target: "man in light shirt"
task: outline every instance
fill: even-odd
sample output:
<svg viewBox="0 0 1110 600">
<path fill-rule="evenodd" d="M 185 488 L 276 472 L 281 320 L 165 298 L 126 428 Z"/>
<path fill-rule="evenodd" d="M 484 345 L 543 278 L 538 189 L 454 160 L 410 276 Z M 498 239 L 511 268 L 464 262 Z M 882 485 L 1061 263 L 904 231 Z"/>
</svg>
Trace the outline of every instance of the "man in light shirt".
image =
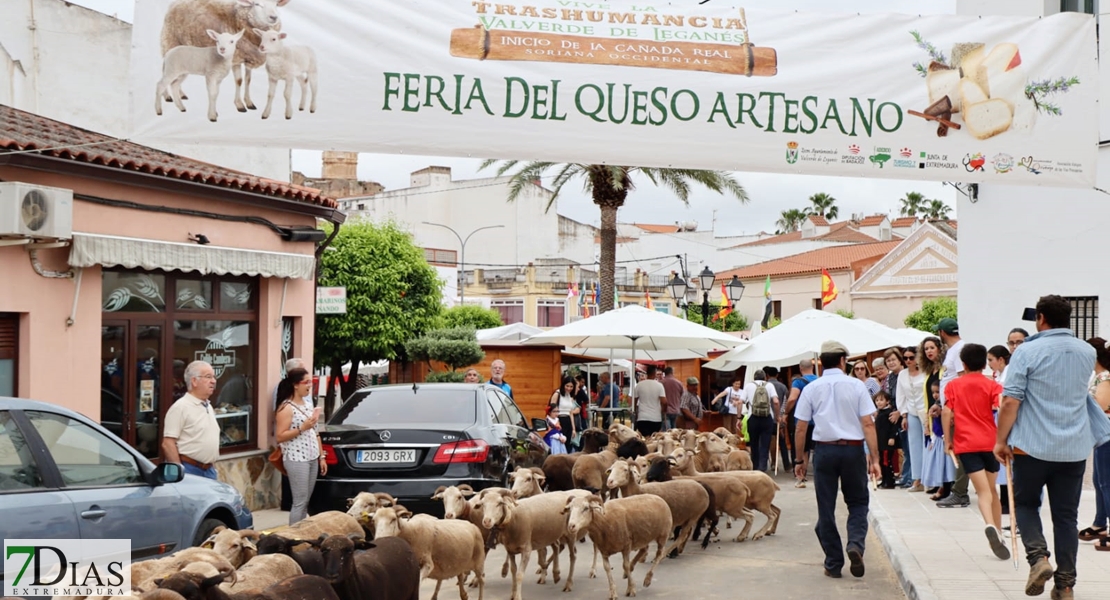
<svg viewBox="0 0 1110 600">
<path fill-rule="evenodd" d="M 662 423 L 666 408 L 667 398 L 664 387 L 655 377 L 657 368 L 653 365 L 648 365 L 647 369 L 646 378 L 635 385 L 634 398 L 636 405 L 636 417 L 635 426 L 636 430 L 646 437 L 661 430 Z"/>
<path fill-rule="evenodd" d="M 217 472 L 214 465 L 219 456 L 220 429 L 209 401 L 216 387 L 216 377 L 211 365 L 203 361 L 195 361 L 186 367 L 184 377 L 188 392 L 171 405 L 165 416 L 162 444 L 162 454 L 166 462 L 181 464 L 186 473 L 217 480 Z"/>
</svg>

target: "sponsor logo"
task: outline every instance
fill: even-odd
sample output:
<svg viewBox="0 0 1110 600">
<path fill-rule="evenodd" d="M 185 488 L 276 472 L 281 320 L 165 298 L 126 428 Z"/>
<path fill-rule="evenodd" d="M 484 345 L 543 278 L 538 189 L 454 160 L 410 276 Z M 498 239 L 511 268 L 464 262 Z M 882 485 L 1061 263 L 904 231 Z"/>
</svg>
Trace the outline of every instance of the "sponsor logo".
<svg viewBox="0 0 1110 600">
<path fill-rule="evenodd" d="M 1034 161 L 1032 155 L 1019 159 L 1018 164 L 1029 172 L 1035 175 L 1038 175 L 1042 173 L 1040 164 Z"/>
<path fill-rule="evenodd" d="M 976 153 L 974 154 L 967 154 L 962 161 L 963 166 L 967 172 L 980 172 L 984 171 L 984 166 L 986 163 L 986 159 L 982 153 Z"/>
<path fill-rule="evenodd" d="M 792 141 L 787 143 L 786 160 L 787 164 L 794 164 L 798 161 L 799 151 L 799 146 L 797 142 Z"/>
<path fill-rule="evenodd" d="M 858 155 L 860 152 L 860 147 L 857 145 L 853 144 L 848 146 L 848 152 L 853 155 Z"/>
<path fill-rule="evenodd" d="M 4 543 L 3 566 L 4 581 L 2 591 L 5 596 L 47 597 L 56 596 L 131 596 L 131 541 L 127 539 L 104 539 L 90 540 L 68 539 L 7 539 Z"/>
<path fill-rule="evenodd" d="M 911 149 L 907 148 L 902 148 L 899 152 L 900 156 L 904 158 L 908 158 L 912 157 L 913 153 Z"/>
<path fill-rule="evenodd" d="M 998 153 L 991 159 L 991 163 L 997 173 L 1001 174 L 1008 173 L 1014 169 L 1015 164 L 1014 159 L 1011 155 L 1004 153 Z"/>
<path fill-rule="evenodd" d="M 872 164 L 883 168 L 886 162 L 890 161 L 892 157 L 891 149 L 886 147 L 876 147 L 873 154 L 868 157 L 868 158 Z"/>
<path fill-rule="evenodd" d="M 891 163 L 894 168 L 918 168 L 919 163 L 912 158 L 913 152 L 909 147 L 903 147 L 898 152 L 898 156 Z"/>
<path fill-rule="evenodd" d="M 937 154 L 922 152 L 919 157 L 922 160 L 920 168 L 958 169 L 960 165 L 956 162 L 950 161 L 948 155 L 944 154 Z"/>
</svg>

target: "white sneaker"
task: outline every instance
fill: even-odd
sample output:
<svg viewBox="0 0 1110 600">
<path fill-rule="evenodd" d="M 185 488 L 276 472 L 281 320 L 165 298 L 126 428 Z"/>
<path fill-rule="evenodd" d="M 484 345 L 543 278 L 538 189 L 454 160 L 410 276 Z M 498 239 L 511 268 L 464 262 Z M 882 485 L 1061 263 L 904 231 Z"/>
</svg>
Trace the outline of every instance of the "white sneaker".
<svg viewBox="0 0 1110 600">
<path fill-rule="evenodd" d="M 987 525 L 985 529 L 985 534 L 995 556 L 1002 560 L 1008 560 L 1011 556 L 1010 551 L 1005 544 L 999 530 L 994 525 Z"/>
</svg>

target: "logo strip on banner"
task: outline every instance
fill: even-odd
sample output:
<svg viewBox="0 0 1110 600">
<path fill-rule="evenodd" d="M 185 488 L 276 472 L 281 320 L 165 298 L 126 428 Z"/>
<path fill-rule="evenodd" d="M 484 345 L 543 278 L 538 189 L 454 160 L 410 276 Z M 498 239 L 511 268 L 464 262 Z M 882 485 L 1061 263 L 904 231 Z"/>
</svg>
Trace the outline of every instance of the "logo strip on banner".
<svg viewBox="0 0 1110 600">
<path fill-rule="evenodd" d="M 195 0 L 137 0 L 131 74 L 134 136 L 157 141 L 355 150 L 360 151 L 869 177 L 1090 187 L 1094 184 L 1097 148 L 1097 76 L 1095 22 L 1090 15 L 1063 13 L 1044 18 L 823 14 L 703 5 L 545 0 L 494 2 L 439 0 L 430 11 L 427 3 L 356 0 L 279 0 L 218 4 Z M 237 87 L 232 73 L 256 73 Z M 228 32 L 201 28 L 218 21 Z"/>
</svg>

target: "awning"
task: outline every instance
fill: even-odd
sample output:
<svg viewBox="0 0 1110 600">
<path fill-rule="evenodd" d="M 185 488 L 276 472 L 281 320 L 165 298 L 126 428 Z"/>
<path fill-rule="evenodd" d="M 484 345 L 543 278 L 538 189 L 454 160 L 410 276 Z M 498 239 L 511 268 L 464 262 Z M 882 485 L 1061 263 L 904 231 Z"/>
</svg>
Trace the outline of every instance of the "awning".
<svg viewBox="0 0 1110 600">
<path fill-rule="evenodd" d="M 221 275 L 225 274 L 258 276 L 270 278 L 287 278 L 310 279 L 314 277 L 315 259 L 314 254 L 296 254 L 142 239 L 74 232 L 69 262 L 72 267 L 118 266 L 151 270 L 176 270 Z"/>
</svg>

